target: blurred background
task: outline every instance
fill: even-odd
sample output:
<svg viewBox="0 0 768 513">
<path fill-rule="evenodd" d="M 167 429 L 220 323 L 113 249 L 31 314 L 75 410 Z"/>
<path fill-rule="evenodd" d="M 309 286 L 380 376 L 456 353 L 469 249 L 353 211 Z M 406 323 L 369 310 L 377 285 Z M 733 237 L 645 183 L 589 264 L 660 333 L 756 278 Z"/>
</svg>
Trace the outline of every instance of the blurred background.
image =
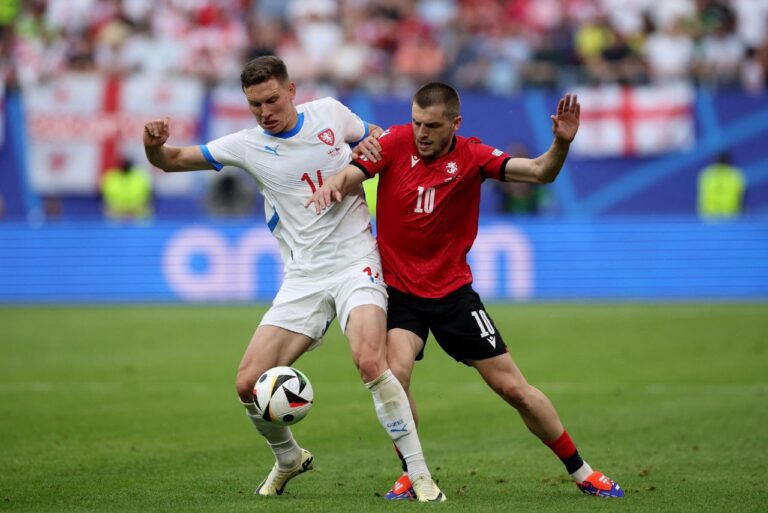
<svg viewBox="0 0 768 513">
<path fill-rule="evenodd" d="M 262 199 L 252 179 L 239 169 L 166 175 L 148 165 L 141 142 L 142 126 L 151 118 L 171 116 L 172 145 L 196 144 L 254 125 L 239 86 L 239 70 L 252 57 L 273 53 L 285 60 L 301 101 L 333 95 L 367 120 L 383 126 L 410 122 L 410 96 L 424 81 L 445 80 L 461 90 L 464 122 L 460 131 L 518 156 L 537 156 L 552 143 L 549 118 L 564 91 L 577 92 L 582 104 L 582 125 L 563 172 L 555 183 L 543 187 L 487 181 L 483 186 L 480 232 L 471 257 L 477 290 L 490 301 L 767 300 L 768 289 L 768 0 L 737 0 L 0 0 L 0 302 L 8 304 L 62 302 L 269 302 L 283 277 L 279 254 L 264 220 Z"/>
</svg>

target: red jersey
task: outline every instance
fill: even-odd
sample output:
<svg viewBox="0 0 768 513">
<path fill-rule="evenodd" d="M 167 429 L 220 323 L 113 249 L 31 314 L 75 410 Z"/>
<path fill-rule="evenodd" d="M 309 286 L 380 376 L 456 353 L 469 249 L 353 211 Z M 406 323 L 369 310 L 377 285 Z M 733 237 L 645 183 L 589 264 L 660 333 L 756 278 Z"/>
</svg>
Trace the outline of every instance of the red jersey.
<svg viewBox="0 0 768 513">
<path fill-rule="evenodd" d="M 441 298 L 472 281 L 472 274 L 466 259 L 477 235 L 481 184 L 485 178 L 503 179 L 505 163 L 511 156 L 499 150 L 481 143 L 478 139 L 456 136 L 448 153 L 440 158 L 423 160 L 417 151 L 411 124 L 392 127 L 380 139 L 382 159 L 375 163 L 360 158 L 354 163 L 369 175 L 380 174 L 377 205 L 377 236 L 386 284 L 403 292 L 423 298 Z"/>
</svg>

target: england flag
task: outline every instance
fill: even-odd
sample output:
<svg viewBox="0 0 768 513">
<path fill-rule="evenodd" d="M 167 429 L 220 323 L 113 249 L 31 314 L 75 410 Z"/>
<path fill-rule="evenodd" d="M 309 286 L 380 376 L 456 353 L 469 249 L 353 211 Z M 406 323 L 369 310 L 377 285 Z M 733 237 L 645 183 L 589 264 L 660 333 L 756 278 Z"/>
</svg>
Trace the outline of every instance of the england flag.
<svg viewBox="0 0 768 513">
<path fill-rule="evenodd" d="M 198 137 L 198 127 L 203 105 L 203 86 L 196 80 L 164 79 L 137 77 L 123 79 L 92 74 L 67 74 L 54 81 L 28 88 L 23 92 L 30 137 L 30 172 L 32 187 L 40 194 L 92 194 L 98 191 L 100 176 L 105 170 L 120 164 L 122 158 L 129 157 L 137 163 L 150 167 L 144 156 L 142 140 L 143 124 L 152 119 L 167 116 L 172 118 L 170 143 L 176 145 L 193 144 Z M 157 193 L 183 193 L 191 188 L 191 176 L 178 176 L 173 180 L 156 174 Z"/>
<path fill-rule="evenodd" d="M 572 146 L 574 154 L 591 157 L 638 156 L 650 156 L 688 149 L 695 143 L 695 131 L 693 110 L 694 92 L 688 84 L 672 84 L 663 86 L 628 87 L 615 85 L 581 89 L 576 91 L 581 105 L 581 122 L 578 134 Z"/>
</svg>

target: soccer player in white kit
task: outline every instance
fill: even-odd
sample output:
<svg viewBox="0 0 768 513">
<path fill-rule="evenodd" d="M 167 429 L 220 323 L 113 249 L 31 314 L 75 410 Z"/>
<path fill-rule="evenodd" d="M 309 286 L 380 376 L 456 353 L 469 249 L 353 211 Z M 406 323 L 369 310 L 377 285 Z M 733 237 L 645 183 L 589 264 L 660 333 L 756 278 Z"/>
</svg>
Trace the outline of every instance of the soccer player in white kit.
<svg viewBox="0 0 768 513">
<path fill-rule="evenodd" d="M 148 161 L 167 172 L 219 169 L 226 165 L 242 168 L 254 177 L 265 199 L 266 222 L 279 244 L 285 264 L 284 281 L 267 313 L 263 317 L 246 350 L 237 373 L 236 389 L 248 416 L 274 452 L 276 464 L 254 492 L 261 496 L 280 495 L 291 478 L 313 468 L 313 454 L 297 445 L 290 429 L 263 421 L 253 400 L 253 388 L 258 376 L 271 367 L 293 364 L 303 353 L 317 346 L 331 321 L 337 315 L 363 382 L 372 394 L 379 421 L 408 463 L 409 472 L 419 502 L 445 501 L 445 496 L 433 481 L 427 467 L 405 391 L 389 369 L 386 356 L 386 316 L 387 296 L 377 246 L 371 232 L 370 217 L 361 191 L 346 197 L 339 208 L 329 209 L 319 216 L 304 207 L 304 201 L 328 178 L 343 169 L 351 161 L 351 146 L 381 128 L 369 125 L 331 97 L 294 106 L 295 84 L 290 82 L 284 62 L 272 55 L 250 60 L 241 73 L 242 90 L 259 127 L 230 134 L 200 146 L 175 147 L 165 144 L 169 137 L 169 118 L 154 120 L 145 125 L 143 137 Z M 373 151 L 369 145 L 362 153 Z"/>
</svg>

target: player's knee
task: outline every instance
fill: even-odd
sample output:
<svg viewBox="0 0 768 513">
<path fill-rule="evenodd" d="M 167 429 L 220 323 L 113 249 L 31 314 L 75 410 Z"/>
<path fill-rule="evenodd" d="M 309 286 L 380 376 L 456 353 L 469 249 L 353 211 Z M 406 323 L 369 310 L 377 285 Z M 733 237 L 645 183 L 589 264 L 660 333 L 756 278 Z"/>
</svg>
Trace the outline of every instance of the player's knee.
<svg viewBox="0 0 768 513">
<path fill-rule="evenodd" d="M 243 402 L 253 402 L 253 390 L 255 383 L 255 379 L 249 375 L 242 372 L 238 372 L 235 382 L 236 390 L 238 395 Z"/>
<path fill-rule="evenodd" d="M 391 371 L 402 385 L 404 389 L 408 390 L 410 385 L 410 381 L 411 375 L 409 367 L 401 366 L 394 362 L 389 362 Z"/>
<path fill-rule="evenodd" d="M 362 380 L 366 383 L 373 381 L 384 373 L 386 366 L 385 361 L 378 354 L 371 352 L 365 352 L 355 356 L 355 364 L 359 371 Z"/>
</svg>

